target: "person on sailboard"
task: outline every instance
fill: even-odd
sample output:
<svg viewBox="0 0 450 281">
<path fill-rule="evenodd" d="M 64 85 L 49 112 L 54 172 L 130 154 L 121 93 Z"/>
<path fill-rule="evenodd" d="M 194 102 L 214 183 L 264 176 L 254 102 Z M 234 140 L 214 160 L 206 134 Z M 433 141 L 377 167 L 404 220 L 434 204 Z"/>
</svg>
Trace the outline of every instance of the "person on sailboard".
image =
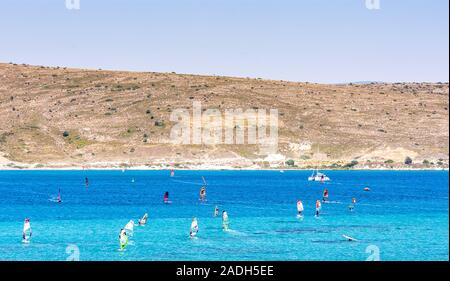
<svg viewBox="0 0 450 281">
<path fill-rule="evenodd" d="M 215 206 L 214 213 L 214 217 L 217 217 L 219 214 L 219 210 L 218 206 Z"/>
<path fill-rule="evenodd" d="M 229 228 L 229 220 L 227 212 L 224 210 L 222 213 L 222 222 L 223 230 L 227 231 Z"/>
<path fill-rule="evenodd" d="M 204 186 L 202 186 L 200 190 L 200 199 L 201 201 L 205 201 L 206 199 L 206 187 Z"/>
<path fill-rule="evenodd" d="M 169 193 L 167 190 L 164 194 L 163 198 L 163 202 L 166 204 L 170 203 L 169 202 Z"/>
<path fill-rule="evenodd" d="M 304 210 L 303 204 L 301 200 L 298 200 L 297 202 L 297 206 L 298 216 L 302 216 L 302 214 Z"/>
<path fill-rule="evenodd" d="M 350 211 L 353 211 L 354 209 L 354 205 L 355 205 L 357 201 L 356 202 L 356 198 L 352 198 L 352 202 L 348 207 Z"/>
<path fill-rule="evenodd" d="M 170 177 L 174 177 L 175 173 L 174 169 L 171 169 L 170 172 Z"/>
<path fill-rule="evenodd" d="M 85 183 L 87 189 L 89 186 L 89 182 L 88 177 L 85 177 Z"/>
<path fill-rule="evenodd" d="M 192 238 L 196 236 L 198 232 L 199 228 L 198 227 L 198 223 L 197 218 L 193 217 L 191 224 L 190 231 L 190 237 Z"/>
<path fill-rule="evenodd" d="M 148 215 L 146 212 L 143 217 L 140 219 L 139 219 L 138 223 L 141 227 L 142 226 L 146 224 L 148 219 Z"/>
<path fill-rule="evenodd" d="M 328 189 L 325 189 L 323 193 L 323 197 L 322 201 L 324 202 L 328 201 L 328 198 L 329 194 Z"/>
<path fill-rule="evenodd" d="M 119 236 L 120 249 L 123 250 L 127 245 L 128 241 L 128 237 L 125 230 L 121 228 Z"/>
<path fill-rule="evenodd" d="M 62 201 L 60 190 L 59 188 L 57 199 L 56 198 L 57 203 L 61 203 Z"/>
<path fill-rule="evenodd" d="M 320 200 L 316 200 L 316 217 L 319 217 L 321 208 L 321 204 Z"/>
<path fill-rule="evenodd" d="M 29 218 L 25 218 L 24 223 L 23 231 L 23 235 L 22 237 L 24 242 L 28 242 L 30 239 L 32 235 L 31 227 L 30 224 L 30 220 Z M 28 238 L 27 236 L 28 234 Z"/>
</svg>

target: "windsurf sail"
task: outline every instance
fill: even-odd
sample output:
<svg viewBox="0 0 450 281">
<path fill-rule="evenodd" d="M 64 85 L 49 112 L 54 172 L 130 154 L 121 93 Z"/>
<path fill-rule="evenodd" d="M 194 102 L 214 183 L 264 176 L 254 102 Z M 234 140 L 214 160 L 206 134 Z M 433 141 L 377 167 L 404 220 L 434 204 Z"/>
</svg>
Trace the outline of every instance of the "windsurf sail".
<svg viewBox="0 0 450 281">
<path fill-rule="evenodd" d="M 214 213 L 214 217 L 217 217 L 219 214 L 219 210 L 218 206 L 215 206 Z"/>
<path fill-rule="evenodd" d="M 304 207 L 302 202 L 303 201 L 299 200 L 297 202 L 297 210 L 300 215 L 304 210 Z"/>
<path fill-rule="evenodd" d="M 123 250 L 124 250 L 128 243 L 128 237 L 125 230 L 123 229 L 122 229 L 119 235 L 119 239 L 120 249 Z"/>
<path fill-rule="evenodd" d="M 206 187 L 204 186 L 202 186 L 200 190 L 200 200 L 202 201 L 206 200 Z"/>
<path fill-rule="evenodd" d="M 349 241 L 353 242 L 357 242 L 358 240 L 354 238 L 343 234 L 342 236 Z"/>
<path fill-rule="evenodd" d="M 327 201 L 329 196 L 329 194 L 328 189 L 325 189 L 323 193 L 323 201 Z"/>
<path fill-rule="evenodd" d="M 228 215 L 226 211 L 223 211 L 222 216 L 222 225 L 224 230 L 228 230 L 229 228 L 229 219 Z"/>
<path fill-rule="evenodd" d="M 138 224 L 141 225 L 141 226 L 146 224 L 148 219 L 148 215 L 146 212 L 140 220 L 139 220 Z"/>
<path fill-rule="evenodd" d="M 168 202 L 169 204 L 169 193 L 167 190 L 164 194 L 163 198 L 163 202 L 167 204 Z"/>
<path fill-rule="evenodd" d="M 197 234 L 199 229 L 198 226 L 198 222 L 196 218 L 193 218 L 192 223 L 191 221 L 190 234 L 191 237 L 195 237 Z"/>
<path fill-rule="evenodd" d="M 59 188 L 58 193 L 57 200 L 56 198 L 57 203 L 61 203 L 62 201 L 61 192 Z"/>
<path fill-rule="evenodd" d="M 207 184 L 205 179 L 202 175 L 203 185 L 200 190 L 200 200 L 202 201 L 206 200 L 206 188 Z"/>
<path fill-rule="evenodd" d="M 134 226 L 134 222 L 135 221 L 131 220 L 125 225 L 124 230 L 128 236 L 133 236 Z"/>
<path fill-rule="evenodd" d="M 320 200 L 317 200 L 316 203 L 316 217 L 319 217 L 321 208 L 321 204 Z"/>
<path fill-rule="evenodd" d="M 316 210 L 320 210 L 321 208 L 321 204 L 320 200 L 317 200 L 316 203 Z"/>
<path fill-rule="evenodd" d="M 32 234 L 31 226 L 30 221 L 27 217 L 24 222 L 23 229 L 23 241 L 26 242 L 30 241 Z"/>
</svg>

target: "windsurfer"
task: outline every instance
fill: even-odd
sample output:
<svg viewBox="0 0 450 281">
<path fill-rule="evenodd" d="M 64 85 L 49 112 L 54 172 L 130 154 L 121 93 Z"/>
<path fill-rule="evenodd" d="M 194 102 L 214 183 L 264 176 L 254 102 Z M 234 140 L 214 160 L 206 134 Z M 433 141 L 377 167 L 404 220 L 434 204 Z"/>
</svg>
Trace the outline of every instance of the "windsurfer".
<svg viewBox="0 0 450 281">
<path fill-rule="evenodd" d="M 319 217 L 321 208 L 321 205 L 320 200 L 317 200 L 316 203 L 316 217 Z"/>
</svg>

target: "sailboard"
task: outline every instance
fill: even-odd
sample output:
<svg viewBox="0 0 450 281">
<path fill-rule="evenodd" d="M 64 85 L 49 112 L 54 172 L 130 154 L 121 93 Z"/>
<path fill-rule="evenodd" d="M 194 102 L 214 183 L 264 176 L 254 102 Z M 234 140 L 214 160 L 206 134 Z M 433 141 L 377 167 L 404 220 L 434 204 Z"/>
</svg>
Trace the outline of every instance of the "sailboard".
<svg viewBox="0 0 450 281">
<path fill-rule="evenodd" d="M 358 240 L 354 238 L 343 234 L 342 236 L 349 241 L 353 242 L 357 242 Z"/>
</svg>

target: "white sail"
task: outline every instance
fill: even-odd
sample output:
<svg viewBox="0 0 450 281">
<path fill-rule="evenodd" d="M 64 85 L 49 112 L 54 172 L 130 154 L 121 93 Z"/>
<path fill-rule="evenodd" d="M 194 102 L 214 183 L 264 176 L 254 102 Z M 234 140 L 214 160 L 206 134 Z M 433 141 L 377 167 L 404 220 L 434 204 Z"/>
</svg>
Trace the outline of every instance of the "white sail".
<svg viewBox="0 0 450 281">
<path fill-rule="evenodd" d="M 23 238 L 24 242 L 26 242 L 30 240 L 32 233 L 31 229 L 31 225 L 29 219 L 26 219 L 24 223 L 23 230 Z"/>
<path fill-rule="evenodd" d="M 133 235 L 134 227 L 134 222 L 135 221 L 131 220 L 125 225 L 124 229 L 126 233 L 128 236 L 132 236 Z"/>
<path fill-rule="evenodd" d="M 128 243 L 128 238 L 125 230 L 122 230 L 119 236 L 120 249 L 123 250 L 124 250 Z"/>
<path fill-rule="evenodd" d="M 228 216 L 227 212 L 223 212 L 223 214 L 222 218 L 224 222 L 228 222 Z"/>
<path fill-rule="evenodd" d="M 298 212 L 303 212 L 304 210 L 304 208 L 302 202 L 298 201 L 300 202 L 297 202 L 297 208 Z"/>
<path fill-rule="evenodd" d="M 223 212 L 222 217 L 222 225 L 224 230 L 228 230 L 229 226 L 229 220 L 227 212 Z"/>
<path fill-rule="evenodd" d="M 191 222 L 190 232 L 190 236 L 192 237 L 196 236 L 196 235 L 198 231 L 198 223 L 197 219 L 193 219 L 192 224 Z"/>
<path fill-rule="evenodd" d="M 143 217 L 139 220 L 139 225 L 145 225 L 147 221 L 148 217 L 148 215 L 146 212 Z"/>
<path fill-rule="evenodd" d="M 31 230 L 30 222 L 28 221 L 24 223 L 23 232 L 23 233 L 27 233 L 27 231 Z"/>
</svg>

